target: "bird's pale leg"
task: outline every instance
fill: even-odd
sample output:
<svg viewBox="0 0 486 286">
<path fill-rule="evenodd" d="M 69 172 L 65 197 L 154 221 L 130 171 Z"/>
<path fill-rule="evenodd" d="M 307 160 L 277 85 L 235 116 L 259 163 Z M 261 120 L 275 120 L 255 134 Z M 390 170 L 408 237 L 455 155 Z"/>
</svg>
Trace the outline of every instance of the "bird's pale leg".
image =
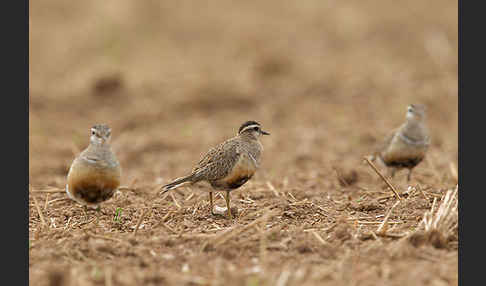
<svg viewBox="0 0 486 286">
<path fill-rule="evenodd" d="M 97 218 L 96 220 L 96 224 L 98 227 L 99 223 L 99 219 L 101 211 L 101 208 L 99 204 L 96 209 L 95 208 Z"/>
<path fill-rule="evenodd" d="M 410 182 L 411 178 L 412 170 L 414 169 L 410 168 L 409 169 L 409 170 L 407 178 L 407 182 Z"/>
<path fill-rule="evenodd" d="M 231 220 L 232 218 L 232 217 L 230 205 L 230 191 L 226 191 L 226 202 L 228 214 L 228 216 Z"/>
<path fill-rule="evenodd" d="M 85 216 L 85 221 L 88 221 L 88 207 L 87 205 L 83 205 L 83 208 Z"/>
<path fill-rule="evenodd" d="M 210 208 L 211 214 L 214 215 L 215 215 L 214 211 L 213 210 L 213 193 L 211 192 L 209 192 Z"/>
</svg>

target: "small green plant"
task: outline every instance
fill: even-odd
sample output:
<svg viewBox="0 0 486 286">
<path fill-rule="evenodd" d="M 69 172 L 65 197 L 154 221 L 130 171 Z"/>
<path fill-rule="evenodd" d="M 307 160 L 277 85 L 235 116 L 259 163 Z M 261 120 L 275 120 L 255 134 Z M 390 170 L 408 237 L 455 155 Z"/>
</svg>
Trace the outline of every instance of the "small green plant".
<svg viewBox="0 0 486 286">
<path fill-rule="evenodd" d="M 101 280 L 103 276 L 103 275 L 102 271 L 97 267 L 95 265 L 92 269 L 91 273 L 91 277 L 95 280 Z"/>
<path fill-rule="evenodd" d="M 259 283 L 259 278 L 256 276 L 251 276 L 247 278 L 246 282 L 246 286 L 257 286 L 261 283 Z"/>
<path fill-rule="evenodd" d="M 116 208 L 115 213 L 115 215 L 113 221 L 117 222 L 118 223 L 122 222 L 121 221 L 122 208 Z"/>
<path fill-rule="evenodd" d="M 356 202 L 358 203 L 362 201 L 364 199 L 365 195 L 363 195 L 359 198 L 358 198 Z"/>
<path fill-rule="evenodd" d="M 279 236 L 279 233 L 275 231 L 272 232 L 268 235 L 268 239 L 272 241 L 278 240 Z"/>
</svg>

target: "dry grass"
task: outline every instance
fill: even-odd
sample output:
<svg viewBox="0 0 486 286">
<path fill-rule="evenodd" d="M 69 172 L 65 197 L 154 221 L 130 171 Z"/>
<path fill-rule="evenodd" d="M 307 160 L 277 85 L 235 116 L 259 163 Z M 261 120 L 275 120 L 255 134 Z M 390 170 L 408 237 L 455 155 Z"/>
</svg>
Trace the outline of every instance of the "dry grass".
<svg viewBox="0 0 486 286">
<path fill-rule="evenodd" d="M 437 198 L 434 198 L 430 211 L 425 212 L 422 220 L 418 226 L 416 231 L 407 238 L 415 245 L 430 244 L 437 248 L 457 248 L 458 238 L 458 200 L 457 195 L 458 189 L 458 185 L 456 185 L 455 189 L 448 190 L 443 196 L 440 201 L 440 203 L 437 203 Z M 438 207 L 437 204 L 441 204 Z"/>
<path fill-rule="evenodd" d="M 30 1 L 30 58 L 29 167 L 30 184 L 29 197 L 29 278 L 32 285 L 422 285 L 457 285 L 457 255 L 456 196 L 449 192 L 458 182 L 457 51 L 457 1 L 412 1 L 400 3 L 385 1 L 217 1 L 213 2 L 177 1 L 86 1 L 70 2 L 54 0 L 45 2 Z M 208 148 L 235 134 L 239 124 L 249 119 L 258 120 L 272 135 L 262 139 L 264 150 L 261 168 L 248 184 L 231 194 L 232 204 L 239 212 L 234 221 L 210 214 L 207 192 L 200 191 L 204 185 L 178 189 L 159 197 L 159 185 L 186 174 Z M 64 190 L 67 171 L 75 155 L 87 146 L 90 126 L 101 121 L 112 126 L 113 147 L 123 167 L 122 188 L 102 206 L 99 218 L 93 209 L 87 212 L 66 197 Z M 362 160 L 391 128 L 401 125 L 407 104 L 416 102 L 428 105 L 432 144 L 425 160 L 415 168 L 410 189 L 401 171 L 389 182 L 396 190 L 401 202 L 386 183 Z M 224 206 L 224 199 L 216 194 L 215 205 Z M 384 167 L 377 165 L 378 174 Z"/>
<path fill-rule="evenodd" d="M 444 233 L 447 237 L 458 225 L 458 200 L 457 196 L 458 186 L 456 186 L 455 190 L 448 190 L 441 200 L 440 206 L 436 210 L 435 208 L 437 199 L 434 199 L 431 210 L 425 213 L 420 227 L 423 223 L 423 226 L 426 232 L 438 231 Z"/>
</svg>

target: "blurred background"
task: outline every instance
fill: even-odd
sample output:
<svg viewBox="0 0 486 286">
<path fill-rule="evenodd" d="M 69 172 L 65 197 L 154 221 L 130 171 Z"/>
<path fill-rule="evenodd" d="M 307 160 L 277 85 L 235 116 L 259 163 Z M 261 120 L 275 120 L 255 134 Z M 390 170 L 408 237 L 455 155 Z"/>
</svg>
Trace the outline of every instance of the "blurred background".
<svg viewBox="0 0 486 286">
<path fill-rule="evenodd" d="M 265 149 L 261 170 L 255 179 L 277 180 L 286 177 L 291 185 L 318 178 L 323 191 L 336 185 L 334 168 L 357 169 L 361 179 L 380 180 L 368 169 L 360 170 L 362 156 L 370 153 L 388 131 L 404 122 L 406 106 L 411 103 L 426 103 L 429 113 L 428 122 L 432 135 L 432 146 L 426 161 L 416 168 L 417 180 L 446 182 L 450 179 L 449 163 L 457 164 L 458 148 L 458 1 L 327 1 L 319 0 L 297 1 L 278 0 L 258 1 L 93 1 L 30 0 L 29 79 L 30 83 L 29 132 L 30 183 L 36 186 L 63 186 L 68 169 L 75 155 L 88 145 L 90 127 L 97 123 L 108 123 L 112 128 L 112 145 L 123 167 L 123 185 L 137 179 L 139 185 L 153 186 L 188 172 L 207 149 L 236 134 L 240 124 L 247 120 L 257 120 L 272 135 L 261 139 Z"/>
</svg>

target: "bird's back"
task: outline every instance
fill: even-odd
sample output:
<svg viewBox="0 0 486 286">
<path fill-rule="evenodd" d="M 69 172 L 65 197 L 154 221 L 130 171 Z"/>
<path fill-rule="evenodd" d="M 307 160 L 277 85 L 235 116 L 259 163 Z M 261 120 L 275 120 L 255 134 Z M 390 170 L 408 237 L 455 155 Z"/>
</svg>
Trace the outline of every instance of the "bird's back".
<svg viewBox="0 0 486 286">
<path fill-rule="evenodd" d="M 238 148 L 239 143 L 236 137 L 227 140 L 221 143 L 217 146 L 209 150 L 192 170 L 192 174 L 199 176 L 203 179 L 210 181 L 219 179 L 228 175 L 228 174 L 236 163 L 239 157 Z"/>
</svg>

